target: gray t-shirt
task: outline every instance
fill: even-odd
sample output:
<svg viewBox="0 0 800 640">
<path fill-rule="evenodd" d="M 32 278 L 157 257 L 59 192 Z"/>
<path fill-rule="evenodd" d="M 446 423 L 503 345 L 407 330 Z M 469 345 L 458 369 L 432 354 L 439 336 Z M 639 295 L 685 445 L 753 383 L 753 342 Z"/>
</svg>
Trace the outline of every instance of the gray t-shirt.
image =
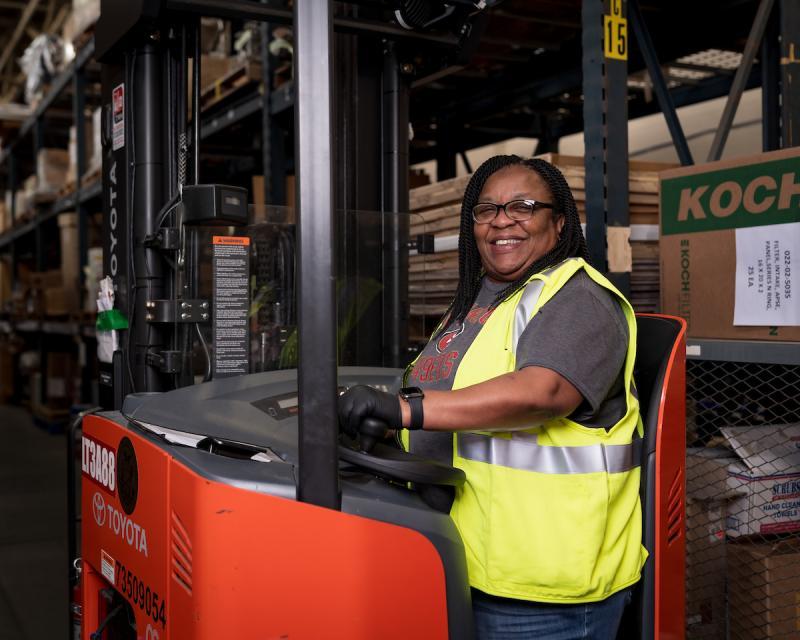
<svg viewBox="0 0 800 640">
<path fill-rule="evenodd" d="M 572 384 L 582 394 L 583 402 L 569 418 L 587 427 L 610 428 L 624 416 L 626 405 L 623 378 L 623 367 L 628 346 L 628 327 L 622 308 L 614 295 L 596 283 L 584 271 L 579 271 L 544 305 L 530 321 L 520 337 L 516 354 L 516 367 L 540 366 L 557 372 Z M 491 313 L 489 309 L 497 293 L 506 285 L 484 278 L 481 289 L 464 323 L 449 325 L 446 332 L 426 345 L 408 376 L 407 385 L 434 390 L 450 390 L 460 361 Z M 413 432 L 411 451 L 447 460 L 450 445 L 434 437 L 442 434 Z"/>
</svg>

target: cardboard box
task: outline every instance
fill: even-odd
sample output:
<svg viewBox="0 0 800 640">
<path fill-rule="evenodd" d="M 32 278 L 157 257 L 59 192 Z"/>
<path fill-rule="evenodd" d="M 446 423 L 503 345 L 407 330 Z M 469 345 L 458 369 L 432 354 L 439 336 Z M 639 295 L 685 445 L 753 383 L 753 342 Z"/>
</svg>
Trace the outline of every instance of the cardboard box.
<svg viewBox="0 0 800 640">
<path fill-rule="evenodd" d="M 84 311 L 91 312 L 97 312 L 97 299 L 101 280 L 103 276 L 103 247 L 89 247 L 87 254 L 87 264 L 84 268 L 85 278 L 85 286 Z"/>
<path fill-rule="evenodd" d="M 28 276 L 28 286 L 32 289 L 44 290 L 53 287 L 57 287 L 62 285 L 62 276 L 60 270 L 49 270 L 39 272 L 31 271 Z"/>
<path fill-rule="evenodd" d="M 238 61 L 235 57 L 218 54 L 203 54 L 201 57 L 201 64 L 200 73 L 201 77 L 200 88 L 202 92 L 212 87 L 216 81 L 224 77 Z"/>
<path fill-rule="evenodd" d="M 741 495 L 728 502 L 727 535 L 731 538 L 761 534 L 782 534 L 800 531 L 800 423 L 791 425 L 775 426 L 725 427 L 720 430 L 740 461 L 728 466 L 727 486 L 730 490 Z"/>
<path fill-rule="evenodd" d="M 82 179 L 84 187 L 92 181 L 87 178 L 96 179 L 100 177 L 93 174 L 99 174 L 102 168 L 102 143 L 101 139 L 102 129 L 102 108 L 98 107 L 92 112 L 91 125 L 91 133 L 92 137 L 91 144 L 87 146 L 86 157 L 86 171 Z"/>
<path fill-rule="evenodd" d="M 14 352 L 10 343 L 5 339 L 0 342 L 0 401 L 5 402 L 9 401 L 15 394 L 14 357 Z"/>
<path fill-rule="evenodd" d="M 726 584 L 727 562 L 725 531 L 725 502 L 716 500 L 695 500 L 688 494 L 686 513 L 687 520 L 686 535 L 686 639 L 726 640 Z"/>
<path fill-rule="evenodd" d="M 775 544 L 759 543 L 728 544 L 729 572 L 729 613 L 730 637 L 739 640 L 788 640 L 800 637 L 800 541 L 794 539 Z"/>
<path fill-rule="evenodd" d="M 10 302 L 12 295 L 12 268 L 11 261 L 3 257 L 0 260 L 0 313 L 5 313 L 7 303 Z"/>
<path fill-rule="evenodd" d="M 64 149 L 45 148 L 39 150 L 37 157 L 36 184 L 35 191 L 38 193 L 54 193 L 59 191 L 65 184 L 69 163 L 69 151 Z"/>
<path fill-rule="evenodd" d="M 71 399 L 73 390 L 72 387 L 75 369 L 75 359 L 72 353 L 66 352 L 47 352 L 46 357 L 47 395 L 47 400 L 58 399 Z"/>
<path fill-rule="evenodd" d="M 61 263 L 62 284 L 66 287 L 77 289 L 80 277 L 80 270 L 78 240 L 78 215 L 74 212 L 66 212 L 58 215 L 58 223 L 60 235 Z"/>
<path fill-rule="evenodd" d="M 251 179 L 252 197 L 252 201 L 256 208 L 262 207 L 265 203 L 264 192 L 264 175 L 253 175 Z"/>
<path fill-rule="evenodd" d="M 66 183 L 75 183 L 77 174 L 77 130 L 74 125 L 69 128 L 69 140 L 68 153 L 69 159 L 67 171 L 65 177 Z M 91 162 L 95 152 L 93 148 L 94 142 L 94 119 L 87 116 L 84 120 L 84 153 L 85 165 L 87 169 L 91 167 Z"/>
<path fill-rule="evenodd" d="M 743 495 L 742 487 L 735 489 L 728 485 L 729 468 L 733 466 L 738 471 L 741 467 L 741 460 L 730 449 L 722 447 L 689 447 L 686 451 L 686 490 L 687 498 L 698 501 L 723 501 Z"/>
<path fill-rule="evenodd" d="M 46 288 L 42 294 L 44 314 L 48 316 L 58 316 L 67 315 L 80 309 L 80 291 L 76 282 L 73 286 L 62 286 Z"/>
<path fill-rule="evenodd" d="M 252 189 L 253 207 L 251 224 L 255 224 L 267 222 L 276 222 L 294 224 L 296 220 L 294 208 L 296 183 L 294 174 L 285 176 L 286 205 L 266 204 L 264 200 L 264 175 L 252 175 Z"/>
<path fill-rule="evenodd" d="M 726 533 L 729 538 L 795 532 L 800 531 L 800 424 L 763 426 L 723 427 L 721 432 L 729 448 L 687 449 L 687 496 L 694 499 L 726 500 Z"/>
<path fill-rule="evenodd" d="M 800 326 L 735 326 L 734 319 L 736 280 L 736 230 L 779 224 L 800 223 L 800 148 L 792 148 L 751 157 L 663 171 L 660 175 L 660 216 L 661 312 L 682 316 L 688 322 L 688 336 L 706 338 L 790 341 L 800 340 Z M 792 261 L 800 264 L 800 249 L 786 245 L 785 250 L 792 251 Z M 785 305 L 800 305 L 800 295 L 794 295 Z"/>
</svg>

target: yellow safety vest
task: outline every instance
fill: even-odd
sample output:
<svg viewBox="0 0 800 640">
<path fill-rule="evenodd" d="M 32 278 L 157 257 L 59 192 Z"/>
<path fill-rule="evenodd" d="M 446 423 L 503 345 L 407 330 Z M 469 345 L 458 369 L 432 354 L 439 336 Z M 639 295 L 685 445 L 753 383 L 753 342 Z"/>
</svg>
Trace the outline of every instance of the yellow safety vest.
<svg viewBox="0 0 800 640">
<path fill-rule="evenodd" d="M 618 298 L 629 327 L 629 344 L 624 367 L 627 412 L 611 429 L 585 427 L 566 418 L 554 419 L 521 432 L 463 432 L 454 434 L 454 465 L 466 471 L 466 484 L 457 491 L 451 513 L 464 542 L 471 586 L 493 595 L 540 602 L 579 603 L 598 601 L 638 581 L 647 553 L 642 545 L 639 452 L 641 441 L 641 419 L 632 379 L 636 348 L 636 326 L 634 313 L 627 299 L 601 274 L 580 258 L 573 258 L 531 277 L 527 285 L 496 308 L 461 360 L 452 386 L 455 391 L 516 370 L 516 343 L 531 318 L 580 269 Z"/>
</svg>

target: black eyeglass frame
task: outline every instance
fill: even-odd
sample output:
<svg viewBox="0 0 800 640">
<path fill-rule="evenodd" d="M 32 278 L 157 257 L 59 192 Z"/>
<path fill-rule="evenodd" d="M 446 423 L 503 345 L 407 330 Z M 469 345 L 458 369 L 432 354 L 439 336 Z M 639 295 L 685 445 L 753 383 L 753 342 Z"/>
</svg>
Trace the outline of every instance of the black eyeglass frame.
<svg viewBox="0 0 800 640">
<path fill-rule="evenodd" d="M 532 218 L 537 209 L 554 209 L 554 204 L 528 199 L 516 199 L 503 204 L 499 204 L 488 202 L 479 202 L 472 208 L 472 212 L 473 221 L 477 224 L 490 224 L 497 216 L 501 208 L 508 218 L 519 222 L 528 220 Z M 513 216 L 506 207 L 518 202 L 523 202 L 531 206 L 530 215 L 521 218 Z M 490 205 L 495 208 L 493 216 L 487 220 L 479 221 L 476 217 L 475 211 L 478 207 Z"/>
</svg>

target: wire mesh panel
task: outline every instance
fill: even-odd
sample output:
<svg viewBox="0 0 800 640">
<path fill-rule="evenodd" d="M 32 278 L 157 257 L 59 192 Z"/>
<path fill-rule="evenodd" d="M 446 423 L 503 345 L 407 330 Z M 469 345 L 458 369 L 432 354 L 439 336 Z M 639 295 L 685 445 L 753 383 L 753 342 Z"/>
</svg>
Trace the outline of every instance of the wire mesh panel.
<svg viewBox="0 0 800 640">
<path fill-rule="evenodd" d="M 800 366 L 703 360 L 687 361 L 687 638 L 746 640 L 765 638 L 800 638 L 800 392 Z"/>
</svg>

